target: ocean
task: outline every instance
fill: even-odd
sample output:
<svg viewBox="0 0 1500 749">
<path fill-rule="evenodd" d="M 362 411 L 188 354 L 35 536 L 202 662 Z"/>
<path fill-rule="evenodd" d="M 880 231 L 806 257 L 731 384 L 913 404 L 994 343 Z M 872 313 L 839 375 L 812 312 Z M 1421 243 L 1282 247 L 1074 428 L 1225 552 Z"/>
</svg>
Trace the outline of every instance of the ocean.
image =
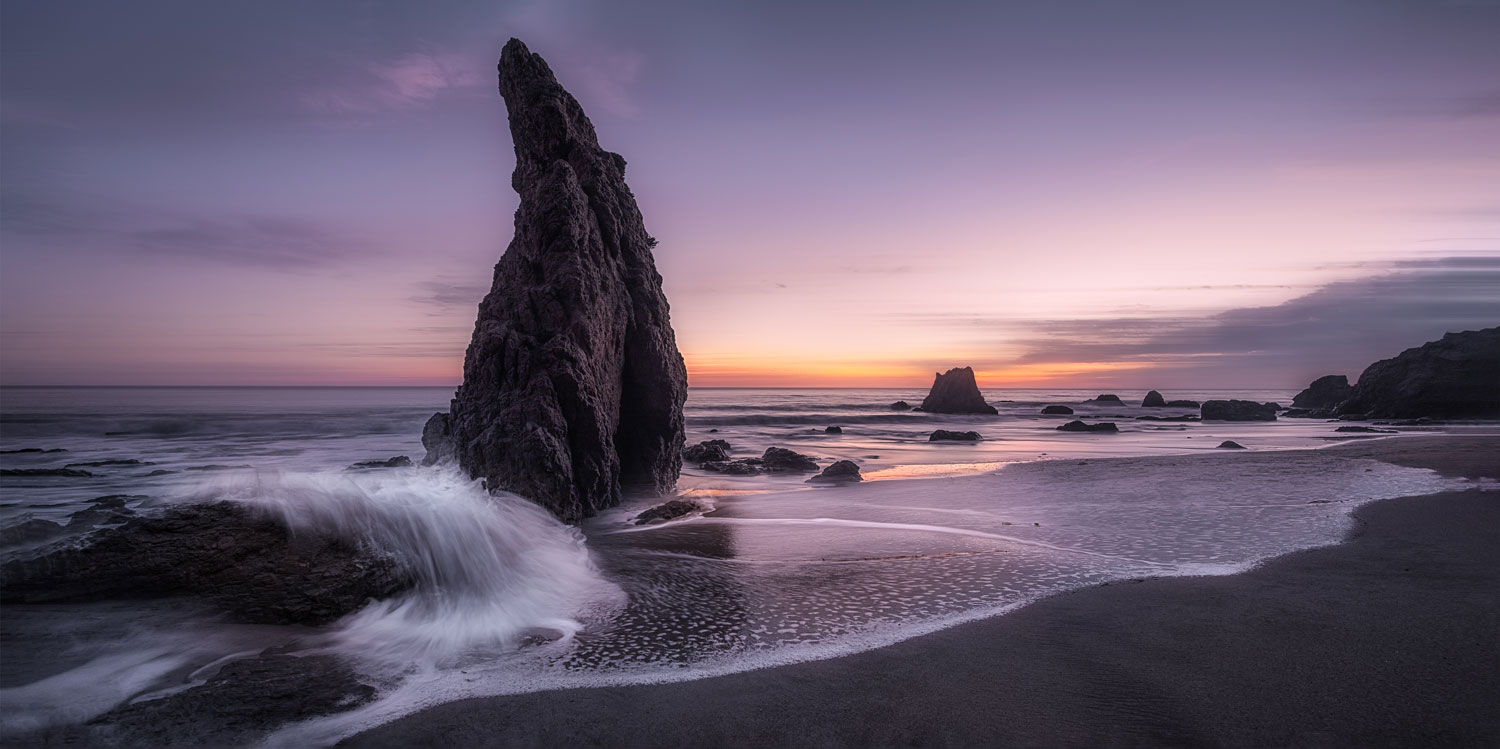
<svg viewBox="0 0 1500 749">
<path fill-rule="evenodd" d="M 686 467 L 678 491 L 706 510 L 670 524 L 636 526 L 633 517 L 663 499 L 638 497 L 577 527 L 565 526 L 521 497 L 489 495 L 450 467 L 421 467 L 421 425 L 452 396 L 449 388 L 0 388 L 0 470 L 69 468 L 89 475 L 7 475 L 0 479 L 0 529 L 39 519 L 65 524 L 98 496 L 121 495 L 139 513 L 176 502 L 230 499 L 276 511 L 295 527 L 335 529 L 392 554 L 416 571 L 417 589 L 320 628 L 238 624 L 212 611 L 173 601 L 8 606 L 1 615 L 0 739 L 89 720 L 123 703 L 144 701 L 203 685 L 225 663 L 266 651 L 339 654 L 380 689 L 377 701 L 346 713 L 280 727 L 260 738 L 271 745 L 322 744 L 428 705 L 459 698 L 563 687 L 685 679 L 856 652 L 1008 610 L 1068 588 L 1142 576 L 1229 573 L 1295 549 L 1336 542 L 1349 530 L 1348 510 L 1370 500 L 1440 491 L 1453 483 L 1428 471 L 1288 449 L 1320 447 L 1348 437 L 1325 421 L 1298 419 L 1249 423 L 1143 421 L 1135 417 L 1194 413 L 1189 409 L 1142 409 L 1140 392 L 1117 391 L 1125 406 L 1091 403 L 1094 391 L 988 389 L 999 416 L 956 416 L 892 410 L 893 401 L 921 402 L 920 389 L 691 389 L 686 410 L 688 443 L 724 438 L 737 458 L 758 455 L 770 445 L 860 465 L 865 482 L 841 487 L 809 486 L 804 475 L 726 476 Z M 1288 404 L 1293 391 L 1167 391 L 1167 399 L 1242 398 Z M 1063 433 L 1054 427 L 1072 418 L 1115 421 L 1119 434 Z M 980 431 L 978 443 L 928 442 L 938 428 Z M 355 470 L 354 463 L 409 456 L 411 467 Z M 0 551 L 0 561 L 32 553 L 39 542 L 18 541 Z M 1048 404 L 1069 405 L 1076 416 L 1041 416 Z M 1218 450 L 1222 440 L 1235 440 L 1248 450 Z"/>
</svg>

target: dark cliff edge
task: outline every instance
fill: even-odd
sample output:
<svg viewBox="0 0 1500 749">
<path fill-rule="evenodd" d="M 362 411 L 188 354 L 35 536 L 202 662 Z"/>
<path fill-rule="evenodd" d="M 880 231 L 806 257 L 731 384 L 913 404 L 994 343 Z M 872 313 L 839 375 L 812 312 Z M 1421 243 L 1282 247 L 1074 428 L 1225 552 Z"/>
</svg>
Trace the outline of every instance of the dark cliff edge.
<svg viewBox="0 0 1500 749">
<path fill-rule="evenodd" d="M 594 128 L 576 100 L 559 84 L 544 60 L 513 38 L 504 48 L 499 65 L 499 88 L 507 107 L 517 163 L 511 181 L 520 198 L 513 240 L 495 267 L 491 290 L 481 303 L 464 366 L 464 379 L 447 414 L 436 415 L 423 434 L 429 463 L 450 458 L 492 490 L 512 491 L 543 505 L 564 521 L 575 521 L 619 502 L 624 490 L 663 493 L 673 488 L 681 467 L 687 373 L 670 324 L 668 303 L 650 251 L 656 242 L 646 231 L 634 197 L 624 180 L 625 159 L 599 147 Z"/>
</svg>

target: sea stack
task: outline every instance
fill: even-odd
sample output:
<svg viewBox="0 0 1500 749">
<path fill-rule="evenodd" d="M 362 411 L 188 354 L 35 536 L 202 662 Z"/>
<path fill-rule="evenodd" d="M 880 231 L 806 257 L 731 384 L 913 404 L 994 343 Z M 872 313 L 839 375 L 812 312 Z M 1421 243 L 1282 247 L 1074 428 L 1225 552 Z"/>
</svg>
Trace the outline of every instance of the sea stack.
<svg viewBox="0 0 1500 749">
<path fill-rule="evenodd" d="M 986 403 L 978 387 L 973 370 L 969 367 L 951 369 L 945 373 L 935 374 L 934 382 L 929 393 L 920 407 L 922 411 L 938 413 L 961 414 L 997 414 L 997 410 Z"/>
<path fill-rule="evenodd" d="M 507 108 L 516 161 L 511 184 L 521 197 L 514 221 L 514 238 L 494 269 L 492 288 L 482 302 L 464 365 L 464 378 L 447 415 L 434 416 L 428 450 L 438 456 L 449 450 L 469 475 L 484 479 L 489 490 L 508 490 L 537 502 L 565 521 L 575 521 L 619 502 L 624 489 L 661 493 L 673 488 L 681 467 L 687 375 L 669 319 L 669 306 L 650 250 L 657 243 L 647 232 L 635 200 L 624 180 L 625 159 L 599 147 L 594 128 L 575 99 L 559 84 L 544 60 L 511 38 L 499 59 L 499 88 Z"/>
</svg>

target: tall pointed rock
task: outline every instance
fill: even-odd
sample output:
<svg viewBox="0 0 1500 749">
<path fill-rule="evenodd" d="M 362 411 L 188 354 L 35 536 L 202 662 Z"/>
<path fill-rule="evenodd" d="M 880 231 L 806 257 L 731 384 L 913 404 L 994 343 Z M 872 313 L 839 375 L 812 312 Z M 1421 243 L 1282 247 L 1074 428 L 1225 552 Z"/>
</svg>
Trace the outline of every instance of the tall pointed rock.
<svg viewBox="0 0 1500 749">
<path fill-rule="evenodd" d="M 450 455 L 472 476 L 484 478 L 488 488 L 513 491 L 547 507 L 560 518 L 571 522 L 618 503 L 624 488 L 659 493 L 672 489 L 681 467 L 687 373 L 669 321 L 669 308 L 651 252 L 654 243 L 624 178 L 625 159 L 599 147 L 594 128 L 576 100 L 559 84 L 544 60 L 514 38 L 504 47 L 499 64 L 499 88 L 507 107 L 516 160 L 511 183 L 520 196 L 512 242 L 496 266 L 491 290 L 482 302 L 464 366 L 464 381 L 453 399 L 450 413 L 436 415 L 423 433 L 431 461 Z"/>
</svg>

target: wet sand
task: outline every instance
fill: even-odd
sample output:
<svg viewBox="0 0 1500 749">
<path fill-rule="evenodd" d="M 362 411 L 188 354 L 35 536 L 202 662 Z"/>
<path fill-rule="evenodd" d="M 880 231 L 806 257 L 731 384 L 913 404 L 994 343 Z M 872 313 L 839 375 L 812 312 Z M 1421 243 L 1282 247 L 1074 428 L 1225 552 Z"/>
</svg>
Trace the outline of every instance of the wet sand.
<svg viewBox="0 0 1500 749">
<path fill-rule="evenodd" d="M 1345 543 L 1284 556 L 1246 573 L 1220 577 L 1152 579 L 1104 585 L 1054 596 L 1006 616 L 975 622 L 852 656 L 674 684 L 568 690 L 458 701 L 429 709 L 350 738 L 350 746 L 757 745 L 1026 744 L 1039 745 L 1500 745 L 1500 493 L 1469 491 L 1382 501 L 1356 510 L 1357 526 Z M 1340 444 L 1329 450 L 1472 478 L 1500 478 L 1500 437 L 1411 436 Z"/>
</svg>

